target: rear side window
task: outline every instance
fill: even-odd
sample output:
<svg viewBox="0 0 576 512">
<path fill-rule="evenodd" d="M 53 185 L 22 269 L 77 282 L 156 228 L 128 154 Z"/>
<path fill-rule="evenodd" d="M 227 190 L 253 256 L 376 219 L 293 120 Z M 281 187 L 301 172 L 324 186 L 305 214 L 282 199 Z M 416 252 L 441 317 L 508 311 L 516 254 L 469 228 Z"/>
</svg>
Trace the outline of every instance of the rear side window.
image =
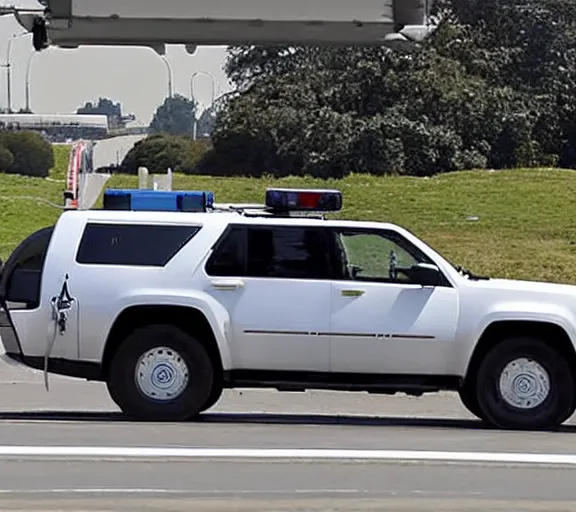
<svg viewBox="0 0 576 512">
<path fill-rule="evenodd" d="M 209 275 L 216 276 L 244 276 L 245 246 L 245 231 L 243 227 L 236 226 L 231 228 L 216 245 L 213 253 L 206 265 L 206 271 Z"/>
<path fill-rule="evenodd" d="M 330 279 L 332 275 L 330 256 L 325 230 L 316 228 L 275 226 L 271 227 L 251 227 L 247 228 L 247 252 L 246 277 L 300 279 Z"/>
<path fill-rule="evenodd" d="M 235 226 L 227 232 L 215 247 L 213 254 L 206 264 L 206 271 L 209 275 L 284 279 L 330 279 L 332 275 L 332 268 L 325 230 L 316 228 L 277 226 Z"/>
<path fill-rule="evenodd" d="M 88 223 L 85 229 L 76 257 L 76 261 L 81 264 L 117 265 L 136 266 L 164 266 L 190 241 L 200 228 L 191 226 L 114 224 Z"/>
</svg>

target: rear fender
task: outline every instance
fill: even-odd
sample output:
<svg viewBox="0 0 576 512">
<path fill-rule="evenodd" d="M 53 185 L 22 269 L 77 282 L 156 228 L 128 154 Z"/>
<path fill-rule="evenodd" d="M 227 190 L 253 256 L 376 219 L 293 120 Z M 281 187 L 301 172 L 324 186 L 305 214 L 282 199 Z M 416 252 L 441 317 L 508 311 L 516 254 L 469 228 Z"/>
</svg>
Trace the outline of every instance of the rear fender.
<svg viewBox="0 0 576 512">
<path fill-rule="evenodd" d="M 101 362 L 103 358 L 107 337 L 120 314 L 128 308 L 140 306 L 168 306 L 193 308 L 201 312 L 206 318 L 213 332 L 221 358 L 223 370 L 231 369 L 231 355 L 230 350 L 231 330 L 229 313 L 220 303 L 210 296 L 200 291 L 185 290 L 181 292 L 177 290 L 166 293 L 165 289 L 160 296 L 157 290 L 145 289 L 140 289 L 131 294 L 124 297 L 115 302 L 115 308 L 118 312 L 108 323 L 105 329 L 100 328 L 102 338 L 99 343 L 85 343 L 81 339 L 80 351 L 81 359 L 86 361 Z M 90 326 L 83 326 L 83 332 L 88 327 Z"/>
</svg>

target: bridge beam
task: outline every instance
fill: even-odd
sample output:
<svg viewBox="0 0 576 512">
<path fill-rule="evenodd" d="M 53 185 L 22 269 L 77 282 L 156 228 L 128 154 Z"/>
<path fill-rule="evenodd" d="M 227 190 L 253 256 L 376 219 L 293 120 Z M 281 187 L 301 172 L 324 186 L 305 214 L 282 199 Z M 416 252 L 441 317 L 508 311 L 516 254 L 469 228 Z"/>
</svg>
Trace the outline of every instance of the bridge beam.
<svg viewBox="0 0 576 512">
<path fill-rule="evenodd" d="M 34 46 L 39 50 L 48 46 L 74 47 L 87 45 L 142 46 L 158 47 L 163 44 L 185 44 L 191 49 L 196 45 L 268 44 L 321 45 L 384 45 L 399 41 L 411 43 L 424 40 L 435 28 L 430 22 L 429 6 L 434 0 L 356 0 L 347 2 L 332 0 L 161 0 L 41 0 L 46 9 L 44 14 L 19 12 L 16 16 L 21 25 L 34 34 Z"/>
</svg>

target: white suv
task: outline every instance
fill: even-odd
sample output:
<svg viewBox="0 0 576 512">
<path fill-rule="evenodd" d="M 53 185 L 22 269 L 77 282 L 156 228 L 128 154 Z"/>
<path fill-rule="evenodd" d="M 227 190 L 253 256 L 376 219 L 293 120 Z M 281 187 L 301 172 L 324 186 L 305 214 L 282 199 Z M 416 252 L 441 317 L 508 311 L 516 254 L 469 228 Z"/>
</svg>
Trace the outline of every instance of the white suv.
<svg viewBox="0 0 576 512">
<path fill-rule="evenodd" d="M 29 366 L 75 377 L 106 382 L 111 396 L 125 413 L 139 419 L 180 420 L 191 418 L 216 404 L 224 388 L 255 387 L 292 391 L 323 389 L 390 394 L 401 392 L 413 395 L 444 390 L 458 391 L 465 406 L 478 417 L 501 428 L 549 428 L 563 423 L 575 410 L 576 286 L 483 278 L 454 266 L 410 232 L 393 224 L 324 219 L 322 215 L 302 215 L 301 211 L 339 210 L 342 199 L 338 192 L 269 190 L 262 208 L 215 206 L 203 192 L 201 208 L 191 207 L 180 193 L 162 193 L 178 206 L 155 206 L 136 201 L 139 191 L 124 192 L 127 203 L 110 191 L 104 210 L 66 211 L 54 226 L 41 230 L 24 240 L 4 264 L 0 280 L 0 335 L 8 357 Z"/>
</svg>

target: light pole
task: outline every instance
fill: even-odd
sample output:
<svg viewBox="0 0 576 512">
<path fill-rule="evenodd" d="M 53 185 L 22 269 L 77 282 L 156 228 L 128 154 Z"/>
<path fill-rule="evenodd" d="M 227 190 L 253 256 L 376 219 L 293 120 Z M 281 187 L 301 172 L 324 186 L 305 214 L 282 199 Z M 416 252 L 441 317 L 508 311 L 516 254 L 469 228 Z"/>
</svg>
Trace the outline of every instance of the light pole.
<svg viewBox="0 0 576 512">
<path fill-rule="evenodd" d="M 190 97 L 194 104 L 193 136 L 193 140 L 197 140 L 197 130 L 198 118 L 196 112 L 196 97 L 195 90 L 194 86 L 195 80 L 199 75 L 205 75 L 211 79 L 211 101 L 210 106 L 212 106 L 215 100 L 215 89 L 216 81 L 215 77 L 211 73 L 203 71 L 197 71 L 192 74 L 190 81 Z"/>
<path fill-rule="evenodd" d="M 6 77 L 7 99 L 7 107 L 8 113 L 12 113 L 12 103 L 11 80 L 11 55 L 12 43 L 14 39 L 24 36 L 29 34 L 29 32 L 24 32 L 17 34 L 13 34 L 9 39 L 7 44 L 6 63 L 3 65 L 6 69 Z"/>
<path fill-rule="evenodd" d="M 171 66 L 165 55 L 161 55 L 161 57 L 165 64 L 167 69 L 168 77 L 168 90 L 169 98 L 173 98 L 173 77 L 172 79 L 173 74 Z"/>
<path fill-rule="evenodd" d="M 35 56 L 38 53 L 34 50 L 30 55 L 28 60 L 26 73 L 25 92 L 25 104 L 26 112 L 29 113 L 31 112 L 30 103 L 30 81 L 32 64 Z"/>
<path fill-rule="evenodd" d="M 213 104 L 215 99 L 216 89 L 215 91 L 216 81 L 214 75 L 208 72 L 202 71 L 198 71 L 193 73 L 190 80 L 190 95 L 192 100 L 196 99 L 195 98 L 195 92 L 194 83 L 197 76 L 202 75 L 209 77 L 211 80 L 211 104 Z"/>
</svg>

